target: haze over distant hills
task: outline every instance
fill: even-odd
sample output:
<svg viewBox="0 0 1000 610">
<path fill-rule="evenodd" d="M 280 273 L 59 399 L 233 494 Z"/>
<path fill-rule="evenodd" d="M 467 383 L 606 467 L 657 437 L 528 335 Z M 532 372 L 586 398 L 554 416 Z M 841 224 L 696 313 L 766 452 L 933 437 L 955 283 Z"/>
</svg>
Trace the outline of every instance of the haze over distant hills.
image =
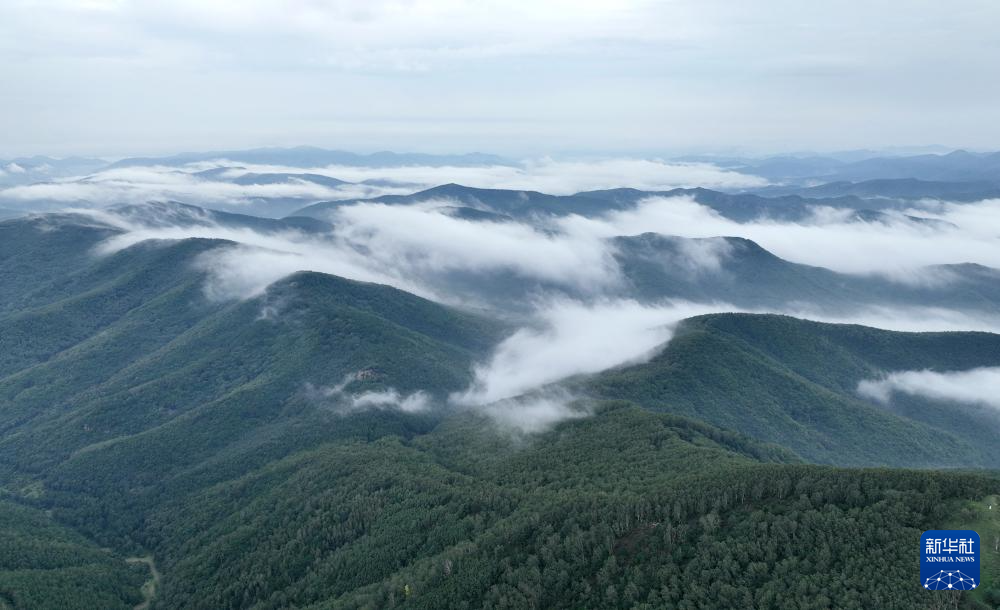
<svg viewBox="0 0 1000 610">
<path fill-rule="evenodd" d="M 110 164 L 110 168 L 158 165 L 167 166 L 182 166 L 200 162 L 223 160 L 239 163 L 284 166 L 300 168 L 322 167 L 334 165 L 371 167 L 432 166 L 451 166 L 506 165 L 512 163 L 499 156 L 480 153 L 470 153 L 454 155 L 439 155 L 419 153 L 399 153 L 384 151 L 367 154 L 360 154 L 338 150 L 329 150 L 316 147 L 302 146 L 291 148 L 263 148 L 247 150 L 214 151 L 199 153 L 182 153 L 166 157 L 126 158 Z"/>
<path fill-rule="evenodd" d="M 100 170 L 108 166 L 108 162 L 103 160 L 94 158 L 72 157 L 59 159 L 46 156 L 35 156 L 31 157 L 21 157 L 10 159 L 0 159 L 0 186 L 27 184 L 59 178 L 78 176 Z"/>
<path fill-rule="evenodd" d="M 769 214 L 788 220 L 808 213 L 811 206 L 864 210 L 905 209 L 925 200 L 974 202 L 999 196 L 998 154 L 956 152 L 938 155 L 871 157 L 853 162 L 822 156 L 739 159 L 700 157 L 677 160 L 605 159 L 515 161 L 488 154 L 439 155 L 380 152 L 366 155 L 309 147 L 185 153 L 166 157 L 127 158 L 112 163 L 82 158 L 59 160 L 43 157 L 0 161 L 0 206 L 5 217 L 31 211 L 53 211 L 69 206 L 91 206 L 173 200 L 218 209 L 276 218 L 300 212 L 314 216 L 318 210 L 363 198 L 396 204 L 417 193 L 468 202 L 471 195 L 445 183 L 456 182 L 466 187 L 530 193 L 528 201 L 502 203 L 500 213 L 596 213 L 650 196 L 692 195 L 736 221 Z M 560 201 L 539 193 L 573 198 Z"/>
<path fill-rule="evenodd" d="M 734 158 L 715 158 L 715 162 L 727 168 L 761 176 L 776 182 L 813 182 L 856 181 L 915 178 L 923 180 L 964 182 L 987 181 L 996 185 L 998 180 L 997 173 L 1000 168 L 1000 152 L 970 152 L 963 149 L 940 154 L 903 155 L 883 156 L 872 154 L 867 158 L 851 160 L 819 155 L 765 157 L 758 159 Z"/>
</svg>

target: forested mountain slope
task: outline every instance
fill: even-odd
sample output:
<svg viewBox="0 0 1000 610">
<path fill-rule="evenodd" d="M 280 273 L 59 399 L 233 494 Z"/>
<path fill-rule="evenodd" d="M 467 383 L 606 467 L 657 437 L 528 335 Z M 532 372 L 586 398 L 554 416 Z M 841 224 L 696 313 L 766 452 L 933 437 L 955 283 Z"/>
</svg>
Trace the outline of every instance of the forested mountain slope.
<svg viewBox="0 0 1000 610">
<path fill-rule="evenodd" d="M 18 608 L 65 609 L 96 608 L 111 610 L 128 610 L 141 602 L 140 587 L 148 577 L 146 567 L 129 565 L 123 556 L 108 549 L 103 549 L 73 530 L 59 524 L 43 511 L 9 501 L 0 496 L 0 608 Z"/>
<path fill-rule="evenodd" d="M 295 275 L 272 287 L 266 296 L 242 302 L 212 303 L 202 294 L 202 275 L 168 257 L 169 269 L 178 269 L 178 285 L 159 281 L 160 294 L 146 294 L 144 285 L 130 277 L 126 288 L 113 281 L 107 291 L 123 291 L 105 299 L 103 289 L 0 319 L 6 366 L 0 384 L 0 429 L 7 431 L 0 443 L 0 460 L 24 471 L 41 472 L 69 457 L 96 466 L 103 456 L 116 461 L 128 447 L 148 456 L 155 446 L 188 448 L 151 460 L 165 469 L 171 460 L 190 462 L 281 414 L 287 401 L 307 393 L 309 383 L 320 388 L 337 386 L 353 375 L 343 392 L 394 389 L 407 394 L 422 389 L 440 398 L 469 384 L 471 363 L 498 340 L 501 326 L 451 310 L 391 288 L 309 273 Z M 214 246 L 193 240 L 153 248 L 159 254 Z M 67 319 L 81 320 L 78 335 L 67 331 Z"/>
<path fill-rule="evenodd" d="M 589 418 L 568 422 L 540 436 L 517 440 L 478 417 L 456 416 L 425 433 L 327 441 L 227 479 L 161 497 L 156 505 L 124 509 L 142 513 L 124 535 L 153 552 L 166 576 L 156 608 L 594 607 L 617 608 L 680 606 L 836 607 L 933 608 L 936 603 L 909 576 L 918 551 L 912 539 L 950 517 L 954 506 L 995 491 L 997 479 L 945 473 L 843 470 L 787 463 L 789 454 L 690 420 L 646 412 L 622 403 L 607 403 Z M 75 523 L 71 490 L 63 489 L 54 514 Z M 882 577 L 876 582 L 867 577 L 870 557 L 877 557 Z M 107 534 L 127 517 L 111 514 L 100 527 Z M 92 470 L 76 473 L 76 481 L 99 475 Z M 221 468 L 210 460 L 205 469 Z"/>
<path fill-rule="evenodd" d="M 908 283 L 883 276 L 839 273 L 825 268 L 796 263 L 780 258 L 751 240 L 734 237 L 688 238 L 651 233 L 614 238 L 611 243 L 627 285 L 627 293 L 641 300 L 654 302 L 666 298 L 679 298 L 694 301 L 718 301 L 749 308 L 790 308 L 808 306 L 816 311 L 845 314 L 873 306 L 928 307 L 947 307 L 965 311 L 995 312 L 1000 306 L 1000 271 L 974 264 L 927 266 L 915 273 L 938 281 Z"/>
<path fill-rule="evenodd" d="M 858 383 L 893 371 L 931 368 L 944 371 L 1000 365 L 1000 335 L 985 333 L 899 333 L 852 325 L 823 324 L 783 316 L 742 314 L 717 314 L 686 320 L 663 351 L 646 363 L 609 371 L 581 383 L 592 395 L 628 399 L 649 408 L 691 416 L 790 448 L 808 460 L 845 465 L 888 465 L 908 467 L 1000 466 L 1000 449 L 995 440 L 1000 431 L 1000 421 L 993 413 L 955 404 L 937 405 L 901 396 L 891 410 L 858 395 Z"/>
<path fill-rule="evenodd" d="M 870 220 L 883 218 L 878 209 L 887 206 L 887 202 L 875 199 L 869 200 L 853 196 L 813 198 L 796 195 L 784 195 L 769 197 L 745 193 L 732 194 L 704 188 L 679 188 L 662 191 L 646 191 L 629 188 L 621 188 L 583 192 L 571 195 L 555 195 L 527 190 L 477 188 L 456 184 L 446 184 L 407 195 L 385 195 L 363 201 L 393 205 L 410 205 L 429 202 L 448 202 L 520 219 L 574 214 L 589 217 L 599 216 L 614 211 L 635 208 L 641 201 L 653 197 L 689 197 L 726 218 L 740 222 L 764 218 L 798 220 L 807 218 L 813 213 L 815 206 L 824 206 L 861 212 Z M 356 203 L 356 200 L 318 202 L 297 210 L 290 216 L 304 216 L 327 221 L 338 208 Z"/>
</svg>

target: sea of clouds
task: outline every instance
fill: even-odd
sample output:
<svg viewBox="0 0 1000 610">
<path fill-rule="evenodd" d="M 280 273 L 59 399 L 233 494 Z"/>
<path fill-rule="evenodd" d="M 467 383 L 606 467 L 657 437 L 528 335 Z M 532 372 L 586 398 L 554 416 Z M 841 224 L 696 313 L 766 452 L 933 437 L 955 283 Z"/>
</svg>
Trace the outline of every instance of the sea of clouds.
<svg viewBox="0 0 1000 610">
<path fill-rule="evenodd" d="M 205 292 L 211 299 L 247 299 L 262 295 L 272 283 L 297 271 L 308 270 L 390 285 L 448 305 L 469 306 L 469 295 L 456 294 L 440 279 L 456 272 L 489 277 L 499 274 L 563 290 L 536 295 L 516 317 L 517 330 L 497 346 L 489 360 L 476 364 L 471 387 L 450 397 L 452 403 L 503 416 L 522 430 L 531 431 L 575 414 L 568 397 L 551 389 L 561 380 L 647 359 L 670 339 L 677 322 L 695 315 L 725 311 L 766 311 L 822 321 L 856 323 L 894 330 L 1000 330 L 1000 316 L 928 306 L 884 307 L 869 305 L 836 315 L 799 302 L 764 310 L 748 310 L 723 302 L 667 301 L 641 304 L 626 293 L 611 238 L 650 232 L 693 238 L 736 236 L 751 239 L 783 259 L 852 274 L 882 276 L 907 284 L 947 286 L 948 274 L 929 265 L 970 262 L 1000 269 L 1000 199 L 968 204 L 927 202 L 909 211 L 940 223 L 913 223 L 901 213 L 865 223 L 835 210 L 817 208 L 812 216 L 793 222 L 765 218 L 743 223 L 727 219 L 689 196 L 644 198 L 633 208 L 591 217 L 573 215 L 526 221 L 474 221 L 451 216 L 442 209 L 455 203 L 443 198 L 404 206 L 352 200 L 377 194 L 408 192 L 443 182 L 458 182 L 472 186 L 539 190 L 558 194 L 628 185 L 653 191 L 692 184 L 735 188 L 762 185 L 762 180 L 707 165 L 628 160 L 569 162 L 539 160 L 518 166 L 363 168 L 356 167 L 300 168 L 232 166 L 225 175 L 268 172 L 317 173 L 353 182 L 340 188 L 299 181 L 248 186 L 194 177 L 194 171 L 228 166 L 222 161 L 185 168 L 153 167 L 114 169 L 84 178 L 0 190 L 4 199 L 121 202 L 178 199 L 211 207 L 214 203 L 239 204 L 256 197 L 340 198 L 350 201 L 330 212 L 330 231 L 264 231 L 212 223 L 154 223 L 98 205 L 76 209 L 121 231 L 98 247 L 99 256 L 151 239 L 217 238 L 233 243 L 204 254 L 197 264 L 207 275 Z M 699 273 L 717 273 L 729 254 L 722 241 L 688 242 L 672 255 L 671 264 Z M 427 395 L 400 396 L 391 392 L 350 398 L 351 409 L 396 408 L 414 411 L 427 408 Z M 913 387 L 931 387 L 929 372 L 895 374 L 860 391 L 876 398 Z"/>
</svg>

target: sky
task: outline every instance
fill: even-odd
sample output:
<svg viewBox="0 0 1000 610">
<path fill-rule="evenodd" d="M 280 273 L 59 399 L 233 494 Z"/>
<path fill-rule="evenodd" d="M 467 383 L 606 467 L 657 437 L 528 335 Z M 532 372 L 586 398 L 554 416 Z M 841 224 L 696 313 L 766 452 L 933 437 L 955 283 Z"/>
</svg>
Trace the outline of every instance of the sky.
<svg viewBox="0 0 1000 610">
<path fill-rule="evenodd" d="M 931 145 L 985 149 L 1000 147 L 997 116 L 1000 4 L 993 0 L 824 0 L 817 2 L 774 0 L 217 0 L 5 0 L 0 3 L 0 157 L 31 154 L 120 156 L 275 145 L 312 145 L 365 152 L 384 149 L 429 152 L 488 151 L 506 155 L 737 152 L 756 153 Z"/>
</svg>

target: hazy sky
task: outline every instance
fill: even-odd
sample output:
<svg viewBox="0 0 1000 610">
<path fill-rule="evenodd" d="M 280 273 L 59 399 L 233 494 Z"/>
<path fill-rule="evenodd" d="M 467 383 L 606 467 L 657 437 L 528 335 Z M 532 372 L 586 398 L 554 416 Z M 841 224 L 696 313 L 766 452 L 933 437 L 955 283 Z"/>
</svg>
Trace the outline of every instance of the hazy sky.
<svg viewBox="0 0 1000 610">
<path fill-rule="evenodd" d="M 356 0 L 1 0 L 0 5 L 0 157 L 34 153 L 120 155 L 272 145 L 307 144 L 364 151 L 383 149 L 453 152 L 473 150 L 525 155 L 581 151 L 620 153 L 749 150 L 762 152 L 938 144 L 955 147 L 1000 148 L 1000 36 L 1000 3 L 995 0 L 755 0 Z"/>
</svg>

